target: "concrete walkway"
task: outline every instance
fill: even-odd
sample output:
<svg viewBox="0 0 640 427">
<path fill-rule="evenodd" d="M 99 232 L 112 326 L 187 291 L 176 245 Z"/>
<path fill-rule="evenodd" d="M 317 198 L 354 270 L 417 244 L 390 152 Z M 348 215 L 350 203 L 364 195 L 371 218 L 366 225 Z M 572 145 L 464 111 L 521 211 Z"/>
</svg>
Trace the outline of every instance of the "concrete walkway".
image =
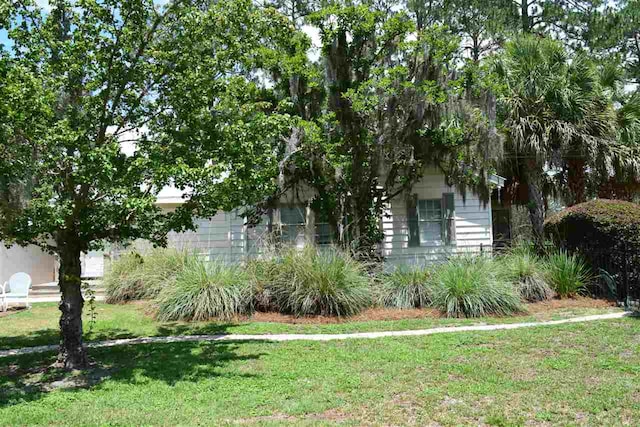
<svg viewBox="0 0 640 427">
<path fill-rule="evenodd" d="M 556 325 L 614 319 L 621 319 L 629 314 L 624 312 L 587 316 L 552 321 L 485 325 L 443 327 L 419 330 L 392 331 L 336 334 L 270 334 L 252 335 L 234 334 L 149 337 L 90 342 L 85 345 L 89 348 L 99 348 L 126 345 L 166 343 L 220 341 L 272 341 L 277 342 L 306 340 L 307 341 L 325 341 L 355 339 L 372 339 L 390 337 L 423 336 L 436 334 L 478 331 L 493 331 Z M 0 351 L 0 358 L 19 355 L 57 351 L 58 345 L 40 346 Z"/>
</svg>

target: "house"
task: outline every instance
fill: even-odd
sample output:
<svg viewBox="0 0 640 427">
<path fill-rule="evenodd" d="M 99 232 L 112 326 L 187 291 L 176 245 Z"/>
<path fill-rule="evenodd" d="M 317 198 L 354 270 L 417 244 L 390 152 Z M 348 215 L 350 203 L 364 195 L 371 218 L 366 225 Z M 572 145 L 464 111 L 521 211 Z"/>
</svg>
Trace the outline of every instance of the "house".
<svg viewBox="0 0 640 427">
<path fill-rule="evenodd" d="M 34 283 L 45 283 L 54 281 L 56 276 L 56 261 L 53 256 L 43 251 L 38 246 L 31 246 L 23 247 L 15 245 L 8 248 L 0 242 L 0 283 L 4 283 L 15 273 L 23 271 L 30 274 Z"/>
<path fill-rule="evenodd" d="M 453 187 L 447 185 L 443 174 L 435 169 L 430 169 L 419 182 L 415 184 L 409 194 L 400 195 L 391 200 L 380 220 L 380 224 L 384 237 L 380 245 L 380 252 L 389 264 L 421 264 L 443 259 L 451 254 L 478 253 L 491 250 L 493 245 L 492 212 L 491 202 L 485 203 L 472 193 L 462 194 Z M 310 205 L 314 193 L 310 189 L 300 186 L 283 194 L 276 209 L 264 216 L 258 225 L 248 225 L 239 210 L 231 212 L 220 212 L 212 218 L 196 220 L 197 230 L 193 232 L 171 233 L 169 237 L 169 247 L 192 250 L 206 259 L 222 258 L 233 261 L 238 261 L 256 256 L 272 243 L 275 235 L 280 243 L 300 247 L 311 243 L 320 246 L 331 245 L 331 235 L 329 224 L 322 220 L 322 212 L 314 212 Z M 167 210 L 173 209 L 183 201 L 179 191 L 163 191 L 158 198 L 158 205 Z M 504 183 L 504 179 L 496 176 L 491 180 L 499 189 Z M 138 247 L 144 248 L 145 244 L 141 243 Z"/>
<path fill-rule="evenodd" d="M 7 282 L 13 273 L 22 272 L 27 272 L 31 277 L 34 285 L 57 282 L 58 278 L 58 265 L 57 258 L 53 255 L 44 251 L 39 247 L 32 245 L 24 247 L 17 245 L 13 245 L 8 248 L 0 241 L 0 283 Z M 104 260 L 104 253 L 100 251 L 93 251 L 87 254 L 83 254 L 82 259 L 83 278 L 92 278 L 103 276 Z"/>
<path fill-rule="evenodd" d="M 440 260 L 452 254 L 478 253 L 491 250 L 493 245 L 492 206 L 470 192 L 464 195 L 446 184 L 444 174 L 431 168 L 409 193 L 397 196 L 388 203 L 379 223 L 385 237 L 380 244 L 380 253 L 389 264 L 421 264 Z M 193 251 L 205 259 L 224 259 L 237 262 L 257 256 L 272 243 L 276 234 L 279 242 L 298 247 L 310 244 L 324 246 L 332 244 L 329 225 L 322 220 L 322 213 L 314 212 L 310 205 L 313 194 L 309 189 L 298 188 L 286 193 L 281 199 L 278 207 L 263 217 L 259 224 L 248 225 L 240 210 L 229 212 L 220 212 L 210 219 L 196 219 L 197 231 L 169 234 L 169 247 Z M 35 284 L 57 281 L 57 264 L 55 258 L 35 247 L 13 247 L 9 249 L 2 247 L 0 254 L 0 280 L 7 280 L 10 275 L 18 271 L 25 271 L 33 277 Z M 105 267 L 105 260 L 130 249 L 122 247 L 113 247 L 105 252 L 96 251 L 82 255 L 83 277 L 101 277 Z M 175 209 L 183 200 L 178 190 L 166 188 L 158 196 L 157 205 L 166 210 Z M 505 182 L 499 176 L 491 179 L 499 189 Z M 150 247 L 150 243 L 136 242 L 135 246 L 140 250 Z"/>
</svg>

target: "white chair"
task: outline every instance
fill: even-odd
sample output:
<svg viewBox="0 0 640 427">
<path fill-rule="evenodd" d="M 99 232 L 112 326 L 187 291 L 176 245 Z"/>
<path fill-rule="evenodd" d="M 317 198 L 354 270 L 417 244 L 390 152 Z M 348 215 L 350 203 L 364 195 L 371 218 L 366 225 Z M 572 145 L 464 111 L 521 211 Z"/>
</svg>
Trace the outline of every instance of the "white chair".
<svg viewBox="0 0 640 427">
<path fill-rule="evenodd" d="M 9 281 L 4 283 L 0 288 L 0 307 L 2 311 L 6 311 L 10 302 L 15 303 L 24 303 L 28 309 L 30 308 L 29 297 L 29 293 L 32 283 L 32 279 L 28 274 L 21 272 L 13 274 L 10 278 Z"/>
</svg>

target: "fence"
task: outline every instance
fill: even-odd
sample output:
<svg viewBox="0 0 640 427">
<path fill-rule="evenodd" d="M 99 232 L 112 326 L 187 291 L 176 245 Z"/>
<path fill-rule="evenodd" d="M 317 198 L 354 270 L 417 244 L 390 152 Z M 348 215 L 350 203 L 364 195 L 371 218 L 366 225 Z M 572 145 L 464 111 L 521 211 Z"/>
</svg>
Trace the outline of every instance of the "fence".
<svg viewBox="0 0 640 427">
<path fill-rule="evenodd" d="M 612 299 L 627 304 L 632 301 L 640 302 L 640 245 L 632 246 L 622 242 L 611 247 L 591 247 L 587 249 L 567 248 L 561 248 L 571 253 L 578 253 L 586 261 L 594 277 L 586 291 L 594 297 Z M 509 250 L 509 246 L 499 246 L 493 248 L 493 255 L 499 254 Z M 546 247 L 547 254 L 559 249 L 552 244 Z M 481 253 L 486 253 L 486 248 L 481 248 Z"/>
<path fill-rule="evenodd" d="M 596 285 L 591 291 L 598 296 L 613 297 L 620 301 L 628 302 L 640 300 L 640 248 L 621 243 L 615 247 L 605 248 L 593 248 L 581 251 L 581 255 L 588 261 L 596 275 L 595 281 Z"/>
</svg>

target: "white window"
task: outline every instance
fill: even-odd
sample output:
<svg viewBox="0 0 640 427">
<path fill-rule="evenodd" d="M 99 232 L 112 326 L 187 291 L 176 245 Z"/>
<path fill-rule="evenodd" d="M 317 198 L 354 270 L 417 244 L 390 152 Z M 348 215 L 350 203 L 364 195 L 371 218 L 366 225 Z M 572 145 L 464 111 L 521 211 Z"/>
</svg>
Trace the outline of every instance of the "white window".
<svg viewBox="0 0 640 427">
<path fill-rule="evenodd" d="M 315 214 L 315 243 L 318 245 L 330 245 L 332 242 L 331 228 L 328 221 L 328 217 L 325 213 L 316 211 Z"/>
<path fill-rule="evenodd" d="M 296 205 L 292 206 L 280 207 L 281 239 L 281 241 L 287 243 L 293 243 L 297 244 L 304 243 L 306 212 L 305 206 L 300 205 Z"/>
<path fill-rule="evenodd" d="M 449 245 L 455 243 L 455 203 L 453 193 L 444 193 L 440 199 L 426 199 L 418 200 L 416 195 L 409 197 L 407 201 L 408 235 L 408 243 L 409 247 L 427 246 L 444 244 Z"/>
<path fill-rule="evenodd" d="M 442 222 L 443 218 L 442 213 L 442 199 L 430 199 L 426 200 L 418 200 L 418 220 L 420 243 L 422 245 L 430 243 L 439 243 L 442 239 Z"/>
</svg>

